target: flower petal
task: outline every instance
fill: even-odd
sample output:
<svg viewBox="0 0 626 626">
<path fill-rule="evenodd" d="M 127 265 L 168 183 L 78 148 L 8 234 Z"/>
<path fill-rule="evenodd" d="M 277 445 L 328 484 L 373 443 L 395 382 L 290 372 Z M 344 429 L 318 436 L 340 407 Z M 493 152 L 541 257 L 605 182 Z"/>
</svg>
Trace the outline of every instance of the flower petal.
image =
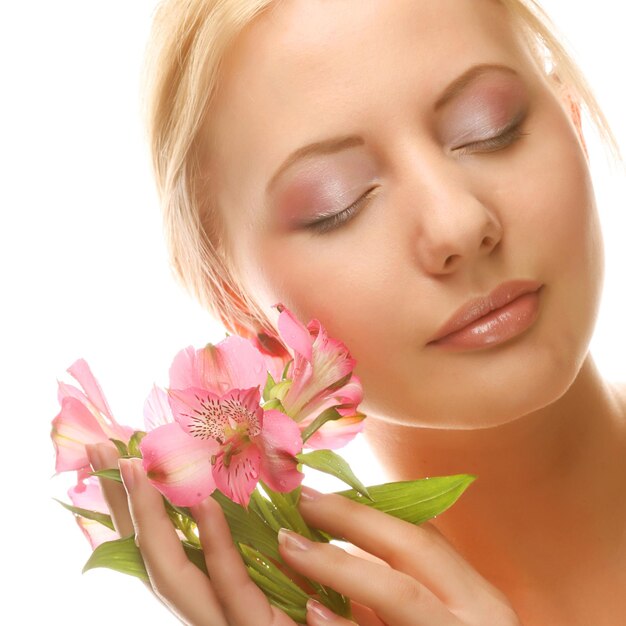
<svg viewBox="0 0 626 626">
<path fill-rule="evenodd" d="M 84 359 L 77 359 L 67 370 L 79 383 L 85 392 L 88 399 L 107 419 L 111 421 L 111 425 L 116 423 L 112 415 L 111 411 L 98 382 L 92 373 L 88 364 Z"/>
<path fill-rule="evenodd" d="M 302 438 L 298 424 L 285 414 L 277 410 L 272 409 L 264 412 L 263 429 L 261 435 L 254 440 L 262 450 L 261 465 L 261 477 L 268 486 L 275 491 L 286 492 L 293 490 L 301 483 L 304 475 L 297 470 L 297 462 L 294 457 L 302 450 Z"/>
<path fill-rule="evenodd" d="M 215 487 L 212 471 L 211 456 L 217 452 L 219 447 L 213 440 L 201 440 L 186 434 L 177 422 L 156 428 L 150 432 L 139 442 L 143 458 L 143 466 L 152 484 L 173 504 L 180 506 L 192 506 L 199 503 L 213 492 Z"/>
<path fill-rule="evenodd" d="M 58 380 L 58 402 L 62 405 L 64 398 L 71 397 L 81 402 L 91 413 L 102 429 L 106 434 L 108 438 L 114 438 L 127 442 L 132 435 L 134 429 L 118 424 L 114 419 L 103 414 L 100 410 L 85 393 L 73 385 L 68 384 Z"/>
<path fill-rule="evenodd" d="M 225 463 L 227 458 L 225 454 L 221 453 L 216 456 L 215 465 L 213 469 L 213 474 L 217 488 L 225 495 L 238 504 L 247 507 L 252 492 L 255 488 L 260 477 L 261 451 L 253 442 L 241 448 L 239 452 L 230 456 L 228 467 Z"/>
<path fill-rule="evenodd" d="M 107 441 L 108 437 L 97 420 L 88 408 L 80 401 L 73 397 L 68 396 L 63 399 L 60 412 L 52 421 L 51 437 L 56 451 L 56 471 L 60 472 L 79 469 L 89 465 L 85 445 Z"/>
<path fill-rule="evenodd" d="M 146 431 L 153 430 L 158 427 L 173 422 L 174 420 L 169 402 L 167 393 L 162 389 L 154 385 L 144 404 L 143 414 Z"/>
<path fill-rule="evenodd" d="M 108 508 L 102 492 L 100 484 L 98 479 L 94 477 L 89 477 L 84 480 L 80 480 L 76 485 L 68 490 L 68 496 L 75 507 L 83 508 L 89 510 L 109 514 Z"/>
<path fill-rule="evenodd" d="M 281 380 L 283 370 L 292 357 L 286 349 L 278 339 L 265 333 L 259 333 L 254 337 L 249 340 L 262 355 L 265 361 L 265 367 L 271 374 L 273 379 L 277 382 Z"/>
<path fill-rule="evenodd" d="M 261 430 L 263 412 L 260 406 L 260 392 L 259 387 L 247 389 L 232 389 L 221 396 L 204 389 L 196 388 L 168 390 L 170 404 L 174 418 L 188 435 L 202 439 L 211 438 L 223 444 L 228 437 L 228 431 L 236 429 L 240 425 L 245 425 L 250 436 L 255 436 Z"/>
<path fill-rule="evenodd" d="M 276 306 L 280 313 L 277 324 L 281 339 L 295 352 L 301 355 L 308 361 L 312 361 L 312 340 L 308 330 L 288 309 L 281 304 L 277 304 Z"/>
<path fill-rule="evenodd" d="M 230 336 L 216 345 L 210 344 L 201 349 L 197 350 L 190 346 L 177 354 L 170 368 L 170 388 L 183 389 L 194 387 L 206 389 L 220 395 L 233 388 L 248 388 L 265 385 L 267 377 L 267 362 L 263 355 L 247 340 L 237 336 Z"/>
</svg>

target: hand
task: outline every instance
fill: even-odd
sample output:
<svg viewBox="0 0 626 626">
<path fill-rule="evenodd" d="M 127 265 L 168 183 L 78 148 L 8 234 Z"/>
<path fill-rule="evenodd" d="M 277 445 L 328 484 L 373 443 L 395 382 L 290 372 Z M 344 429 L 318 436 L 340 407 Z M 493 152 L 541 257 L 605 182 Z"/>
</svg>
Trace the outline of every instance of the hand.
<svg viewBox="0 0 626 626">
<path fill-rule="evenodd" d="M 354 617 L 361 626 L 508 626 L 522 626 L 505 596 L 472 568 L 432 524 L 414 525 L 338 495 L 331 494 L 323 495 L 304 487 L 299 509 L 309 525 L 326 531 L 336 537 L 341 537 L 363 551 L 366 558 L 362 558 L 331 544 L 311 542 L 293 532 L 285 534 L 299 543 L 281 539 L 280 554 L 291 568 L 351 598 Z M 352 624 L 348 620 L 335 616 L 332 620 L 307 622 L 311 624 Z"/>
<path fill-rule="evenodd" d="M 295 622 L 284 613 L 270 604 L 263 593 L 250 578 L 243 562 L 233 543 L 227 523 L 220 506 L 210 497 L 192 510 L 196 520 L 210 578 L 189 561 L 181 545 L 180 540 L 166 512 L 161 494 L 150 484 L 139 461 L 133 459 L 119 461 L 125 488 L 118 483 L 103 478 L 100 482 L 117 532 L 123 537 L 134 533 L 149 576 L 151 589 L 167 608 L 186 624 L 194 626 L 295 626 Z M 117 467 L 119 458 L 116 450 L 105 443 L 89 447 L 88 454 L 94 470 Z"/>
<path fill-rule="evenodd" d="M 485 626 L 520 626 L 520 622 L 506 598 L 472 568 L 431 524 L 414 525 L 336 495 L 324 495 L 303 487 L 303 493 L 314 495 L 314 500 L 301 500 L 300 511 L 309 524 L 351 542 L 359 557 L 333 545 L 306 541 L 301 535 L 281 532 L 279 550 L 286 563 L 294 570 L 322 583 L 351 598 L 354 618 L 360 626 Z M 219 505 L 210 497 L 193 509 L 211 581 L 188 560 L 166 512 L 159 492 L 151 486 L 138 461 L 121 461 L 129 498 L 120 484 L 104 479 L 101 483 L 116 529 L 122 537 L 134 532 L 148 572 L 152 589 L 168 608 L 185 623 L 195 626 L 292 626 L 296 623 L 273 606 L 251 580 L 233 543 L 226 521 Z M 331 623 L 339 626 L 355 623 L 335 615 L 317 603 L 308 602 L 307 625 L 314 626 Z M 89 452 L 95 470 L 115 467 L 118 457 L 116 450 L 104 444 Z M 290 547 L 289 536 L 296 538 L 306 549 Z"/>
</svg>

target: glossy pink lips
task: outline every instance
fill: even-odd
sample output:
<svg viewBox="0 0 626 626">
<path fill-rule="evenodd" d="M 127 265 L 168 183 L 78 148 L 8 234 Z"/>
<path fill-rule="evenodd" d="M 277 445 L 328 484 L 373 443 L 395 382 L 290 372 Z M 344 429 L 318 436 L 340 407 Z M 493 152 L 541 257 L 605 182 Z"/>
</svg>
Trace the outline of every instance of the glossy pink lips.
<svg viewBox="0 0 626 626">
<path fill-rule="evenodd" d="M 541 287 L 541 283 L 534 281 L 510 281 L 501 285 L 486 297 L 471 300 L 459 309 L 439 330 L 433 339 L 427 344 L 454 350 L 471 350 L 494 346 L 504 342 L 520 334 L 530 327 L 538 317 Z"/>
</svg>

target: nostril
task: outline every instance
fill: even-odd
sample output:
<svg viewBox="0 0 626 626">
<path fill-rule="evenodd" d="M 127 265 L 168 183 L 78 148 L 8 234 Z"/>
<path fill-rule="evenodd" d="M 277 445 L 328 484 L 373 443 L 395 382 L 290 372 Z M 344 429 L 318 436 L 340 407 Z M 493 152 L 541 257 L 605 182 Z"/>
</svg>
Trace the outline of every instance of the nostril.
<svg viewBox="0 0 626 626">
<path fill-rule="evenodd" d="M 452 255 L 448 257 L 447 258 L 444 263 L 444 268 L 447 269 L 453 264 L 456 258 L 458 258 L 459 255 Z"/>
</svg>

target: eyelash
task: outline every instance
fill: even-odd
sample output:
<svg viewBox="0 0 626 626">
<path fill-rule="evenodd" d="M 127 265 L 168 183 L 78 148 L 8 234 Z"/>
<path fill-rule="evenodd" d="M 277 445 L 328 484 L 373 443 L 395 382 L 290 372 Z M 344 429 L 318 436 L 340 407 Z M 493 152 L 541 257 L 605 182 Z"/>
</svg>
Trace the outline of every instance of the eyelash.
<svg viewBox="0 0 626 626">
<path fill-rule="evenodd" d="M 489 153 L 510 146 L 523 136 L 530 135 L 526 132 L 522 132 L 522 120 L 499 135 L 480 141 L 471 143 L 454 150 L 461 155 L 467 154 L 470 149 L 478 147 L 482 152 Z M 369 199 L 373 194 L 377 187 L 373 187 L 358 199 L 351 205 L 342 211 L 331 216 L 308 224 L 306 228 L 311 230 L 316 234 L 322 234 L 330 231 L 338 227 L 349 220 L 360 207 L 362 203 Z"/>
</svg>

